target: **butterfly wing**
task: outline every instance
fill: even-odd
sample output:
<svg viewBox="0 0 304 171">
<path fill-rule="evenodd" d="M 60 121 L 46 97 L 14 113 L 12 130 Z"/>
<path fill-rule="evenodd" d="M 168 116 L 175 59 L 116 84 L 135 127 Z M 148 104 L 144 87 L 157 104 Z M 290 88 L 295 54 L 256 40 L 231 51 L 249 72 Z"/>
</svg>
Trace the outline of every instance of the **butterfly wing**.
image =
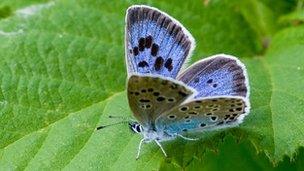
<svg viewBox="0 0 304 171">
<path fill-rule="evenodd" d="M 140 5 L 134 5 L 127 10 L 126 19 L 125 41 L 126 53 L 126 62 L 128 71 L 128 75 L 141 73 L 142 74 L 157 74 L 166 77 L 176 78 L 177 75 L 185 61 L 194 48 L 194 40 L 189 32 L 177 21 L 163 12 L 151 7 Z"/>
<path fill-rule="evenodd" d="M 178 76 L 178 80 L 182 81 L 187 85 L 197 90 L 198 94 L 197 94 L 196 98 L 202 97 L 219 96 L 237 96 L 248 97 L 249 93 L 249 89 L 248 82 L 247 73 L 244 65 L 235 57 L 222 54 L 201 60 L 197 62 L 192 65 Z"/>
<path fill-rule="evenodd" d="M 230 96 L 232 97 L 225 96 L 227 97 L 216 97 L 206 98 L 194 100 L 176 107 L 157 118 L 156 123 L 156 128 L 159 130 L 163 130 L 170 135 L 179 134 L 189 131 L 199 131 L 209 129 L 215 129 L 229 126 L 237 124 L 241 122 L 244 117 L 249 111 L 249 104 L 246 98 L 240 97 Z"/>
<path fill-rule="evenodd" d="M 197 62 L 191 66 L 178 76 L 178 79 L 196 90 L 197 94 L 194 99 L 189 99 L 181 105 L 170 110 L 161 115 L 156 121 L 156 128 L 163 130 L 169 134 L 179 134 L 184 132 L 182 131 L 196 131 L 208 129 L 215 129 L 229 126 L 241 123 L 245 115 L 248 114 L 250 108 L 249 97 L 249 88 L 246 70 L 243 64 L 235 57 L 224 55 L 217 55 Z"/>
<path fill-rule="evenodd" d="M 184 85 L 183 83 L 175 81 L 172 79 L 167 78 L 163 78 L 158 76 L 131 75 L 128 82 L 127 89 L 128 99 L 130 107 L 135 116 L 142 125 L 148 127 L 152 125 L 153 126 L 156 118 L 165 111 L 169 110 L 175 106 L 180 105 L 182 102 L 193 94 L 195 90 L 193 90 Z"/>
</svg>

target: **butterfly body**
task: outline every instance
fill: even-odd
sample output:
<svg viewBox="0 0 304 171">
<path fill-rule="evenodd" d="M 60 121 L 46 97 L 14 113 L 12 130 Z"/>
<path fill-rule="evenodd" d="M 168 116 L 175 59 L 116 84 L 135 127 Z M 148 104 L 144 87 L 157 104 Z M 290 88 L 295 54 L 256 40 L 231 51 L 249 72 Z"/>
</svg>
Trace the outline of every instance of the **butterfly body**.
<svg viewBox="0 0 304 171">
<path fill-rule="evenodd" d="M 187 140 L 195 140 L 184 136 L 188 132 L 201 132 L 207 130 L 218 129 L 238 125 L 249 112 L 250 107 L 249 98 L 249 86 L 247 73 L 244 65 L 235 57 L 223 54 L 219 54 L 199 61 L 184 70 L 185 64 L 194 49 L 195 43 L 193 38 L 189 32 L 176 20 L 171 17 L 167 14 L 155 8 L 142 5 L 135 5 L 128 8 L 126 16 L 125 42 L 126 46 L 126 62 L 128 74 L 127 85 L 127 92 L 129 105 L 137 121 L 129 124 L 131 129 L 135 132 L 142 134 L 143 138 L 140 143 L 137 157 L 138 157 L 142 143 L 155 141 L 165 154 L 160 142 L 176 139 L 177 136 Z"/>
</svg>

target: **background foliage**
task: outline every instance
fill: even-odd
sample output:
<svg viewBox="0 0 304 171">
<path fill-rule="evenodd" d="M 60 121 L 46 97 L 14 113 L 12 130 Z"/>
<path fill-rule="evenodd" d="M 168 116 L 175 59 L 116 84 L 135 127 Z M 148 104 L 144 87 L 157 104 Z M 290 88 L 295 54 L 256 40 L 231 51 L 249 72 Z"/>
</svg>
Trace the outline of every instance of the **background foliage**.
<svg viewBox="0 0 304 171">
<path fill-rule="evenodd" d="M 43 0 L 1 0 L 0 6 L 0 170 L 73 170 L 77 169 L 90 170 L 123 170 L 128 169 L 147 170 L 230 170 L 235 169 L 258 170 L 303 170 L 304 152 L 301 148 L 304 144 L 304 90 L 304 51 L 303 0 L 202 0 L 187 1 L 181 0 L 151 1 L 142 1 L 62 0 L 51 1 Z M 140 136 L 132 134 L 125 124 L 96 132 L 96 126 L 114 121 L 107 119 L 108 115 L 131 115 L 125 95 L 124 37 L 124 17 L 126 8 L 133 4 L 145 4 L 157 7 L 173 16 L 186 26 L 196 39 L 197 47 L 191 62 L 218 53 L 225 53 L 239 56 L 247 66 L 250 78 L 252 111 L 241 126 L 233 129 L 203 133 L 199 142 L 186 142 L 180 139 L 165 143 L 165 148 L 171 157 L 165 159 L 156 144 L 145 145 L 140 160 L 134 160 Z"/>
</svg>

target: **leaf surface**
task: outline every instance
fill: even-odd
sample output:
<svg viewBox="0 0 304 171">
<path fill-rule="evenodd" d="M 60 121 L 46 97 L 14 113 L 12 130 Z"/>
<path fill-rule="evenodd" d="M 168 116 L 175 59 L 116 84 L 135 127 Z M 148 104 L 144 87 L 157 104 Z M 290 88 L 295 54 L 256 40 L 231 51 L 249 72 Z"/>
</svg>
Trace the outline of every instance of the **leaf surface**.
<svg viewBox="0 0 304 171">
<path fill-rule="evenodd" d="M 303 91 L 304 79 L 304 26 L 283 28 L 277 25 L 273 25 L 269 23 L 292 9 L 290 4 L 280 3 L 280 7 L 274 8 L 269 5 L 269 1 L 246 1 L 235 0 L 211 1 L 205 4 L 201 1 L 174 1 L 174 6 L 172 1 L 149 1 L 147 5 L 155 6 L 167 12 L 184 24 L 196 38 L 197 46 L 192 62 L 214 53 L 225 53 L 239 56 L 247 67 L 250 79 L 252 111 L 240 127 L 200 134 L 201 140 L 197 142 L 186 142 L 180 139 L 163 144 L 171 158 L 165 159 L 157 146 L 153 143 L 144 145 L 140 160 L 135 160 L 138 144 L 141 137 L 130 132 L 127 125 L 114 126 L 95 132 L 97 125 L 117 122 L 106 117 L 109 115 L 132 116 L 126 99 L 125 88 L 126 73 L 124 63 L 124 17 L 126 8 L 132 4 L 142 4 L 141 1 L 124 2 L 126 1 L 58 0 L 36 4 L 32 1 L 14 4 L 9 1 L 3 1 L 4 5 L 15 11 L 0 21 L 0 138 L 0 170 L 52 170 L 56 169 L 71 170 L 152 170 L 166 170 L 166 168 L 185 169 L 196 169 L 208 160 L 205 156 L 216 159 L 209 151 L 223 151 L 223 158 L 227 155 L 221 145 L 222 139 L 227 148 L 235 148 L 235 142 L 224 138 L 227 134 L 239 140 L 252 143 L 257 151 L 265 153 L 275 164 L 283 159 L 284 154 L 293 158 L 298 148 L 304 145 L 303 106 L 304 95 Z M 271 168 L 264 160 L 253 159 L 258 163 L 262 163 L 263 167 L 249 166 L 253 170 L 257 168 Z M 270 46 L 264 47 L 263 37 L 269 38 Z M 240 155 L 246 153 L 247 146 L 239 150 Z M 211 164 L 204 169 L 216 169 L 215 165 Z M 248 151 L 250 156 L 254 151 L 251 146 Z"/>
</svg>

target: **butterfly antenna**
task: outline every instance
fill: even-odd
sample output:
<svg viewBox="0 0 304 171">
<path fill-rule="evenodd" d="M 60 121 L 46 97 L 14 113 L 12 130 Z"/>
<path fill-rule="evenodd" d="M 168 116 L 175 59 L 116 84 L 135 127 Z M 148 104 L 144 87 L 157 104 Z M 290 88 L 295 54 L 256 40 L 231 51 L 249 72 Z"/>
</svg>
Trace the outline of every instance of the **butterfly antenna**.
<svg viewBox="0 0 304 171">
<path fill-rule="evenodd" d="M 106 125 L 103 125 L 96 128 L 96 130 L 98 130 L 108 127 L 120 124 L 127 123 L 129 122 L 126 121 L 121 121 L 119 122 Z"/>
<path fill-rule="evenodd" d="M 130 117 L 120 116 L 116 116 L 110 115 L 107 117 L 117 119 L 130 120 L 132 119 Z"/>
</svg>

